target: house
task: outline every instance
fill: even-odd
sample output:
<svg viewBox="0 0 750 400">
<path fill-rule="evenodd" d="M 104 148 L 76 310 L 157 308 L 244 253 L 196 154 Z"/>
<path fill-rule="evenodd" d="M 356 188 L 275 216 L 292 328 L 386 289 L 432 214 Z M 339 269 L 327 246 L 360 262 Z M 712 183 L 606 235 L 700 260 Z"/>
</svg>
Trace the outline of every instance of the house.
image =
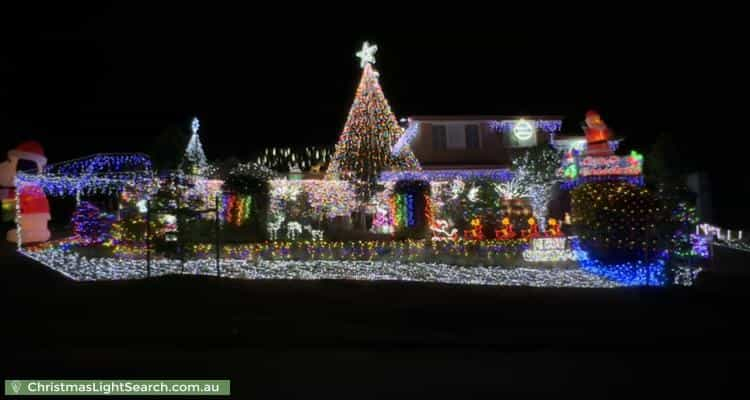
<svg viewBox="0 0 750 400">
<path fill-rule="evenodd" d="M 492 116 L 409 116 L 405 133 L 391 150 L 395 153 L 408 146 L 417 158 L 423 170 L 419 175 L 429 181 L 448 180 L 456 177 L 481 176 L 502 180 L 509 176 L 512 150 L 551 143 L 554 139 L 554 135 L 560 132 L 563 118 L 559 116 L 519 116 L 496 115 Z M 415 174 L 407 172 L 386 172 L 383 177 L 387 180 L 397 180 Z"/>
</svg>

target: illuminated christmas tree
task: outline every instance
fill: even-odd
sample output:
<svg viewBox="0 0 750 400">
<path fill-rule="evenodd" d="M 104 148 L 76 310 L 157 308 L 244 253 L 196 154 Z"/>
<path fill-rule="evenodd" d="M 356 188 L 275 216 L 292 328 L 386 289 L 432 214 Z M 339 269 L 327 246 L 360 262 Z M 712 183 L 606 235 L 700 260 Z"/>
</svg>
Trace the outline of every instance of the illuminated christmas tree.
<svg viewBox="0 0 750 400">
<path fill-rule="evenodd" d="M 359 85 L 343 131 L 336 146 L 328 174 L 356 182 L 363 200 L 368 200 L 374 193 L 373 189 L 382 171 L 391 170 L 419 170 L 419 164 L 407 145 L 394 155 L 391 149 L 401 136 L 403 132 L 389 106 L 378 80 L 379 73 L 371 66 L 375 61 L 374 56 L 377 46 L 370 46 L 366 41 L 361 51 L 356 54 L 361 58 L 362 77 Z"/>
<path fill-rule="evenodd" d="M 181 169 L 187 173 L 194 175 L 204 175 L 207 171 L 208 167 L 208 163 L 199 138 L 198 132 L 200 125 L 198 118 L 193 118 L 191 126 L 192 134 L 184 155 L 181 165 Z"/>
</svg>

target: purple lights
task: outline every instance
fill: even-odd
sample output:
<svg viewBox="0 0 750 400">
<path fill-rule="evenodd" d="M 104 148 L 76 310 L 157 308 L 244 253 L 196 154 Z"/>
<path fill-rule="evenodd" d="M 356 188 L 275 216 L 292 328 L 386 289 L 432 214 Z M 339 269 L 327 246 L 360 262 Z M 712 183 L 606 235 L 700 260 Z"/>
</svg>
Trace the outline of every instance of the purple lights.
<svg viewBox="0 0 750 400">
<path fill-rule="evenodd" d="M 513 173 L 507 169 L 463 169 L 461 170 L 436 170 L 414 171 L 388 171 L 381 173 L 380 180 L 386 182 L 405 180 L 444 181 L 458 179 L 484 178 L 500 182 L 505 182 L 512 179 Z"/>
<path fill-rule="evenodd" d="M 551 134 L 560 132 L 562 125 L 562 120 L 523 120 L 529 123 L 537 129 L 545 132 Z M 490 121 L 490 127 L 498 133 L 511 133 L 516 125 L 520 120 L 510 120 Z"/>
</svg>

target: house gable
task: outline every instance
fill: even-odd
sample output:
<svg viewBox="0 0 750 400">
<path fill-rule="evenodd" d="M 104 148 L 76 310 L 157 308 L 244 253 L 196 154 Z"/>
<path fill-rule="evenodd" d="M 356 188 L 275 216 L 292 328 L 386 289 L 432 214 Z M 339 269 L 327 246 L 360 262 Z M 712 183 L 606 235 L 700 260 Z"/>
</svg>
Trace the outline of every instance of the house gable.
<svg viewBox="0 0 750 400">
<path fill-rule="evenodd" d="M 510 152 L 515 148 L 529 147 L 550 142 L 550 136 L 559 130 L 562 118 L 553 116 L 490 116 L 468 117 L 446 116 L 431 116 L 427 117 L 411 117 L 404 139 L 407 143 L 399 143 L 400 147 L 408 144 L 424 169 L 461 167 L 469 168 L 508 167 L 511 162 Z"/>
</svg>

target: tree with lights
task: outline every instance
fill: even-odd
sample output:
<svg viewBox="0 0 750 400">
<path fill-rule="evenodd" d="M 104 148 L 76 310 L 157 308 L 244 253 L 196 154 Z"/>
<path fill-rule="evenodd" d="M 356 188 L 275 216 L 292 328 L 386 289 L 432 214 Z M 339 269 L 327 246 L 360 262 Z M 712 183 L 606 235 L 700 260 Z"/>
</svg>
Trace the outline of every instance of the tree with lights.
<svg viewBox="0 0 750 400">
<path fill-rule="evenodd" d="M 198 133 L 200 126 L 198 118 L 193 118 L 191 125 L 192 134 L 181 163 L 180 169 L 189 174 L 194 175 L 204 175 L 208 169 L 208 164 Z"/>
<path fill-rule="evenodd" d="M 72 221 L 75 233 L 82 245 L 89 245 L 101 243 L 109 239 L 110 230 L 114 217 L 106 213 L 102 213 L 94 204 L 86 201 L 82 201 L 73 214 Z"/>
<path fill-rule="evenodd" d="M 363 72 L 355 97 L 342 133 L 337 144 L 328 171 L 329 175 L 352 181 L 356 188 L 363 212 L 366 204 L 376 192 L 378 178 L 383 170 L 419 170 L 419 164 L 408 146 L 395 154 L 391 150 L 403 133 L 385 97 L 378 80 L 379 73 L 371 66 L 375 61 L 374 54 L 378 47 L 365 42 L 361 51 L 357 53 Z"/>
<path fill-rule="evenodd" d="M 530 200 L 533 212 L 537 217 L 540 228 L 544 231 L 548 212 L 548 206 L 552 197 L 554 185 L 559 179 L 557 173 L 561 160 L 560 154 L 555 150 L 548 146 L 537 146 L 532 148 L 523 150 L 514 156 L 512 162 L 515 175 L 514 181 L 520 186 L 525 187 L 527 193 Z"/>
</svg>

